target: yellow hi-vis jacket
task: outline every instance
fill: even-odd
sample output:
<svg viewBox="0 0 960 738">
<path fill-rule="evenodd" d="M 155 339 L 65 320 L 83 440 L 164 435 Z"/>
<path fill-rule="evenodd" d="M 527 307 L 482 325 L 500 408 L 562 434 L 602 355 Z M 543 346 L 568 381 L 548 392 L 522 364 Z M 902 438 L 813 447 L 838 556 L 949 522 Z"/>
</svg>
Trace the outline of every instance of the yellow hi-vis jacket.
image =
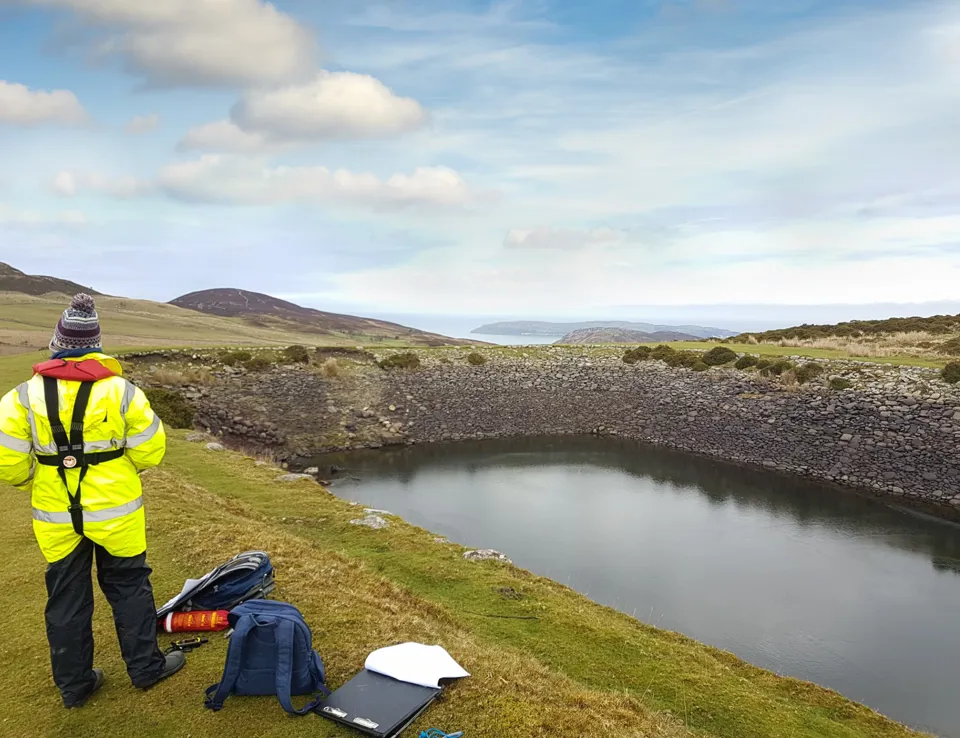
<svg viewBox="0 0 960 738">
<path fill-rule="evenodd" d="M 124 378 L 119 362 L 105 355 L 96 353 L 66 360 L 65 371 L 48 372 L 39 365 L 34 370 L 57 375 L 60 420 L 69 435 L 74 407 L 81 382 L 61 377 L 75 375 L 100 377 L 93 383 L 84 418 L 84 452 L 88 454 L 125 449 L 120 457 L 88 467 L 82 483 L 81 499 L 84 536 L 117 557 L 137 556 L 146 550 L 145 522 L 139 471 L 158 465 L 164 457 L 166 444 L 164 428 L 142 391 Z M 33 528 L 41 550 L 48 562 L 58 561 L 70 554 L 81 541 L 69 514 L 70 500 L 58 466 L 38 465 L 34 458 L 56 459 L 58 453 L 45 402 L 44 377 L 37 374 L 0 399 L 0 480 L 24 489 L 32 489 Z M 76 494 L 81 469 L 68 467 L 65 472 L 70 494 Z M 85 375 L 72 362 L 86 362 L 84 366 L 98 371 Z"/>
</svg>

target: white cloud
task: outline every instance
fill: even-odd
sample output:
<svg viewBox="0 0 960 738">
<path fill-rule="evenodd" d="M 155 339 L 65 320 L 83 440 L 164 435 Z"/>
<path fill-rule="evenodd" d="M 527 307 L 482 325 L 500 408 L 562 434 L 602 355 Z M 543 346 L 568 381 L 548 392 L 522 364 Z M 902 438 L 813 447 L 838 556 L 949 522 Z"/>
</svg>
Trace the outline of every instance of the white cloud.
<svg viewBox="0 0 960 738">
<path fill-rule="evenodd" d="M 766 229 L 680 235 L 666 250 L 642 248 L 642 244 L 603 243 L 592 248 L 551 252 L 518 249 L 490 252 L 479 239 L 469 250 L 435 249 L 399 267 L 368 268 L 332 277 L 337 287 L 323 298 L 401 313 L 431 313 L 438 305 L 455 306 L 461 314 L 489 314 L 492 305 L 504 313 L 557 314 L 600 314 L 629 304 L 666 305 L 759 303 L 790 304 L 901 302 L 954 299 L 960 278 L 960 216 L 925 218 L 890 218 L 867 222 L 853 218 L 819 221 L 799 230 L 792 223 Z M 575 285 L 576 301 L 571 303 L 568 290 L 559 287 Z M 837 244 L 853 243 L 854 249 L 838 249 Z"/>
<path fill-rule="evenodd" d="M 622 243 L 629 237 L 626 232 L 607 228 L 585 229 L 540 227 L 529 229 L 511 229 L 506 236 L 504 244 L 505 248 L 520 249 L 565 250 L 576 250 L 588 248 L 592 246 Z"/>
<path fill-rule="evenodd" d="M 195 127 L 189 130 L 177 145 L 179 151 L 202 151 L 216 153 L 229 153 L 252 154 L 272 152 L 282 150 L 287 145 L 271 142 L 264 134 L 247 132 L 230 120 L 221 120 Z"/>
<path fill-rule="evenodd" d="M 87 117 L 83 107 L 73 92 L 66 90 L 32 90 L 24 85 L 0 80 L 0 123 L 29 126 L 44 123 L 57 123 L 69 125 L 78 125 L 84 123 Z"/>
<path fill-rule="evenodd" d="M 376 207 L 412 205 L 457 206 L 468 204 L 475 196 L 458 172 L 442 167 L 425 167 L 416 169 L 411 175 L 395 174 L 384 181 L 371 173 L 357 173 L 342 169 L 333 171 L 321 166 L 272 166 L 265 162 L 243 157 L 208 154 L 196 160 L 168 165 L 159 173 L 158 185 L 171 196 L 190 201 L 251 205 L 302 202 L 344 201 Z"/>
<path fill-rule="evenodd" d="M 29 5 L 70 10 L 83 20 L 103 30 L 103 34 L 93 48 L 99 55 L 119 55 L 131 71 L 142 75 L 151 83 L 167 86 L 249 85 L 278 83 L 307 78 L 316 68 L 316 40 L 312 32 L 273 5 L 259 0 L 173 0 L 151 1 L 111 0 L 19 0 Z"/>
<path fill-rule="evenodd" d="M 88 174 L 78 174 L 67 171 L 62 171 L 56 175 L 51 185 L 52 190 L 61 197 L 73 197 L 78 195 L 89 194 L 103 195 L 118 199 L 125 199 L 139 196 L 150 193 L 155 188 L 151 182 L 127 175 L 113 176 L 96 173 Z"/>
<path fill-rule="evenodd" d="M 137 135 L 147 133 L 156 129 L 160 123 L 160 116 L 154 112 L 148 115 L 136 116 L 129 121 L 125 127 L 125 132 L 132 135 Z"/>
<path fill-rule="evenodd" d="M 60 226 L 74 228 L 87 225 L 88 221 L 84 213 L 78 210 L 66 210 L 51 214 L 29 209 L 19 209 L 0 202 L 0 227 L 23 228 L 41 228 L 53 226 Z"/>
<path fill-rule="evenodd" d="M 278 140 L 357 139 L 396 135 L 420 126 L 426 120 L 426 114 L 417 101 L 397 95 L 381 82 L 372 76 L 345 72 L 324 72 L 311 83 L 272 90 L 255 90 L 247 93 L 233 109 L 231 117 L 245 131 L 261 133 Z"/>
</svg>

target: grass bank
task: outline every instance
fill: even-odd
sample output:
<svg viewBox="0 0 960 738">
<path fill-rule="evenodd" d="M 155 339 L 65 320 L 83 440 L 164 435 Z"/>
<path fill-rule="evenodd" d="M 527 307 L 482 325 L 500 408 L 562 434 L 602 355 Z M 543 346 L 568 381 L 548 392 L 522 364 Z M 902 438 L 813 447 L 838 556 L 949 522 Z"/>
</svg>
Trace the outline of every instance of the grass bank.
<svg viewBox="0 0 960 738">
<path fill-rule="evenodd" d="M 296 603 L 313 627 L 316 645 L 328 667 L 330 685 L 337 686 L 360 668 L 368 651 L 406 639 L 444 645 L 474 676 L 452 687 L 416 726 L 465 730 L 468 737 L 586 736 L 769 738 L 898 738 L 917 734 L 828 690 L 752 667 L 731 655 L 670 632 L 659 630 L 591 601 L 563 586 L 507 564 L 465 562 L 459 546 L 435 542 L 432 534 L 391 517 L 391 527 L 377 531 L 349 524 L 359 511 L 311 482 L 277 483 L 278 471 L 237 454 L 212 452 L 173 433 L 165 466 L 144 476 L 151 561 L 158 601 L 178 590 L 185 578 L 205 571 L 241 549 L 261 547 L 271 552 L 278 570 L 277 598 Z M 8 614 L 0 638 L 0 693 L 6 697 L 0 736 L 108 735 L 126 737 L 234 735 L 283 736 L 353 736 L 313 716 L 296 721 L 287 717 L 272 698 L 231 699 L 221 714 L 202 709 L 203 689 L 219 679 L 226 643 L 219 637 L 190 657 L 187 671 L 148 693 L 136 692 L 126 683 L 108 610 L 100 597 L 95 618 L 98 659 L 110 681 L 85 710 L 63 711 L 50 678 L 43 624 L 43 561 L 32 538 L 28 495 L 0 484 L 0 502 L 8 513 L 0 518 L 0 611 Z M 31 361 L 24 356 L 0 360 L 0 388 L 22 379 Z"/>
</svg>

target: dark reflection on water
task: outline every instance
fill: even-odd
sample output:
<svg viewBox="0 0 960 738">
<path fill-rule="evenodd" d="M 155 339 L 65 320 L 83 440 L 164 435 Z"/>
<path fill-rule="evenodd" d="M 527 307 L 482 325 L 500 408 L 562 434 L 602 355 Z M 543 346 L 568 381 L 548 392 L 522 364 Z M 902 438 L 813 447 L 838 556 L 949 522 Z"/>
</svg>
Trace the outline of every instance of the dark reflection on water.
<svg viewBox="0 0 960 738">
<path fill-rule="evenodd" d="M 884 505 L 876 500 L 804 481 L 620 440 L 563 437 L 393 449 L 329 457 L 322 461 L 346 467 L 355 478 L 332 487 L 339 496 L 385 509 L 464 545 L 498 548 L 523 567 L 565 583 L 597 600 L 647 621 L 731 651 L 760 666 L 825 685 L 911 725 L 946 736 L 960 737 L 960 619 L 960 530 L 959 526 Z"/>
</svg>

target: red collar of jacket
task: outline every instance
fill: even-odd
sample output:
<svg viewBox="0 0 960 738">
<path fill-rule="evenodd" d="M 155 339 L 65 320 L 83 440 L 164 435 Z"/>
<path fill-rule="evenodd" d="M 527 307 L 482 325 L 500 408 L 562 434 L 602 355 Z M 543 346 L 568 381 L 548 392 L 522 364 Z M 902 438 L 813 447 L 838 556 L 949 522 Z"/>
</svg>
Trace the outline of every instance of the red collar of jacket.
<svg viewBox="0 0 960 738">
<path fill-rule="evenodd" d="M 116 372 L 93 359 L 89 359 L 81 361 L 68 361 L 61 359 L 53 359 L 33 366 L 33 371 L 41 376 L 70 381 L 97 381 L 114 376 L 118 376 Z"/>
</svg>

